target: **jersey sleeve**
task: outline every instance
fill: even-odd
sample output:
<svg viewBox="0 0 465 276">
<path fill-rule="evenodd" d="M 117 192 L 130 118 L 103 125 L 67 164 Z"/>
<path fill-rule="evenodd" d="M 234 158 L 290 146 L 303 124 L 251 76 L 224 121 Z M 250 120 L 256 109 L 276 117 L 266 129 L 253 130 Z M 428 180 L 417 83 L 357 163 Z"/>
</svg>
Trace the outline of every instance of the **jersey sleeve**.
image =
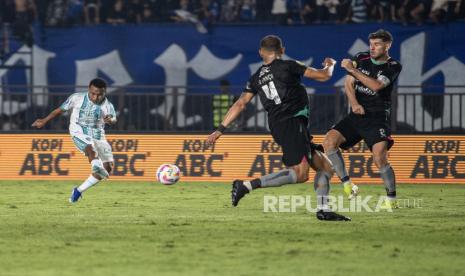
<svg viewBox="0 0 465 276">
<path fill-rule="evenodd" d="M 247 81 L 244 91 L 250 93 L 256 94 L 259 92 L 254 88 L 253 84 L 253 80 L 254 76 L 253 76 Z"/>
<path fill-rule="evenodd" d="M 107 103 L 103 109 L 102 108 L 103 117 L 110 116 L 114 119 L 116 119 L 116 114 L 115 109 L 112 103 L 108 102 Z"/>
<path fill-rule="evenodd" d="M 402 66 L 396 61 L 390 61 L 388 67 L 378 74 L 378 75 L 377 79 L 381 81 L 387 86 L 390 84 L 395 82 L 402 69 Z"/>
<path fill-rule="evenodd" d="M 76 102 L 76 98 L 77 94 L 75 93 L 68 97 L 66 101 L 61 104 L 60 109 L 64 111 L 67 111 L 73 108 Z"/>
<path fill-rule="evenodd" d="M 354 65 L 355 68 L 356 66 L 356 65 L 360 63 L 361 60 L 364 60 L 370 58 L 370 54 L 367 52 L 360 52 L 358 53 L 352 57 L 352 61 L 355 62 Z"/>
<path fill-rule="evenodd" d="M 305 72 L 307 68 L 307 66 L 303 63 L 299 61 L 289 61 L 289 72 L 292 74 L 302 76 Z"/>
</svg>

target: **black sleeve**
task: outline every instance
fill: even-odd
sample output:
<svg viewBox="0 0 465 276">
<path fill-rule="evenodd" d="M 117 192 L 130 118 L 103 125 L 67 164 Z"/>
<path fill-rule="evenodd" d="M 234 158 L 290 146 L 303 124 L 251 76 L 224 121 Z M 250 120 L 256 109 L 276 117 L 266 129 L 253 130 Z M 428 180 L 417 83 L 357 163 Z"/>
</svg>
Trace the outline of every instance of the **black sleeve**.
<svg viewBox="0 0 465 276">
<path fill-rule="evenodd" d="M 387 77 L 391 83 L 394 83 L 396 80 L 402 69 L 402 67 L 400 63 L 393 61 L 395 62 L 390 62 L 389 66 L 385 69 L 382 71 L 380 75 Z"/>
<path fill-rule="evenodd" d="M 307 66 L 303 63 L 299 61 L 290 61 L 288 62 L 289 66 L 289 72 L 292 74 L 302 76 L 305 72 L 307 68 Z"/>
<path fill-rule="evenodd" d="M 352 61 L 355 61 L 357 65 L 358 63 L 359 65 L 360 60 L 363 59 L 367 59 L 365 58 L 369 57 L 369 53 L 367 52 L 360 52 L 358 53 L 354 56 L 352 57 Z"/>
<path fill-rule="evenodd" d="M 258 93 L 258 92 L 253 85 L 253 80 L 254 76 L 252 76 L 247 82 L 244 91 L 245 92 L 256 94 Z"/>
</svg>

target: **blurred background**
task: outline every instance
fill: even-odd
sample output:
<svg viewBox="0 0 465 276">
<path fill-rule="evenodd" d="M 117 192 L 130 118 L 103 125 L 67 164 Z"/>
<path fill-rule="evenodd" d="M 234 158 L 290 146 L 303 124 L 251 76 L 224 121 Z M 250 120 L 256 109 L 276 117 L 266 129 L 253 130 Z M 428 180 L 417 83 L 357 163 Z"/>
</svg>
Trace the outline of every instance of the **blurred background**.
<svg viewBox="0 0 465 276">
<path fill-rule="evenodd" d="M 217 126 L 232 103 L 238 98 L 250 76 L 261 64 L 257 52 L 260 39 L 267 34 L 276 34 L 282 37 L 286 48 L 286 58 L 299 60 L 318 69 L 326 56 L 340 60 L 368 49 L 367 34 L 381 28 L 389 30 L 395 37 L 390 56 L 402 63 L 403 69 L 393 93 L 392 129 L 395 134 L 459 134 L 465 131 L 465 0 L 396 0 L 392 1 L 370 0 L 100 0 L 0 0 L 0 131 L 5 133 L 31 131 L 30 123 L 57 107 L 73 92 L 85 91 L 88 83 L 93 77 L 103 77 L 110 85 L 108 96 L 118 110 L 119 122 L 110 132 L 147 132 L 166 133 L 208 132 Z M 325 83 L 305 82 L 310 100 L 311 119 L 310 126 L 312 133 L 323 134 L 349 110 L 342 88 L 345 73 L 338 65 L 333 78 Z M 266 115 L 258 99 L 254 100 L 231 128 L 234 133 L 263 133 L 267 131 Z M 46 127 L 51 132 L 67 132 L 67 118 L 59 118 Z"/>
</svg>

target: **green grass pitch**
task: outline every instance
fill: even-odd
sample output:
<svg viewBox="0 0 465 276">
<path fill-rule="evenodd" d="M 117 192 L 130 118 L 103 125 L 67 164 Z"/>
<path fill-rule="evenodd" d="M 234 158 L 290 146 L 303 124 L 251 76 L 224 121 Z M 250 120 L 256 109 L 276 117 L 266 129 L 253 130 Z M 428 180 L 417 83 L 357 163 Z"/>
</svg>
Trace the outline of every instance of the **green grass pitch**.
<svg viewBox="0 0 465 276">
<path fill-rule="evenodd" d="M 246 196 L 236 209 L 230 206 L 230 185 L 218 183 L 180 183 L 170 186 L 153 183 L 107 181 L 89 190 L 76 205 L 70 205 L 67 201 L 71 188 L 80 182 L 12 181 L 0 181 L 0 275 L 245 275 L 465 275 L 465 185 L 399 185 L 398 192 L 400 198 L 421 199 L 421 208 L 404 208 L 389 212 L 370 213 L 366 212 L 350 213 L 353 222 L 321 222 L 303 208 L 294 213 L 263 213 L 263 195 L 314 195 L 312 184 L 290 185 L 278 188 L 258 190 Z M 361 185 L 363 195 L 384 195 L 384 189 L 379 185 Z M 331 195 L 343 194 L 341 185 L 333 185 Z"/>
</svg>

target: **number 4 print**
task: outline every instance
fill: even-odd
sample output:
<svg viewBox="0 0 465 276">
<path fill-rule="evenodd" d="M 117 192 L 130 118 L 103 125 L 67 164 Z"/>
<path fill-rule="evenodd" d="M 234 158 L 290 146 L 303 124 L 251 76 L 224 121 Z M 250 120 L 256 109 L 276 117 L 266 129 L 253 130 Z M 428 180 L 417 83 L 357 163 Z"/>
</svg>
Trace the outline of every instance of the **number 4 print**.
<svg viewBox="0 0 465 276">
<path fill-rule="evenodd" d="M 270 82 L 262 86 L 262 90 L 263 90 L 267 98 L 274 101 L 276 105 L 280 104 L 281 102 L 281 100 L 278 93 L 274 83 L 273 81 Z"/>
</svg>

